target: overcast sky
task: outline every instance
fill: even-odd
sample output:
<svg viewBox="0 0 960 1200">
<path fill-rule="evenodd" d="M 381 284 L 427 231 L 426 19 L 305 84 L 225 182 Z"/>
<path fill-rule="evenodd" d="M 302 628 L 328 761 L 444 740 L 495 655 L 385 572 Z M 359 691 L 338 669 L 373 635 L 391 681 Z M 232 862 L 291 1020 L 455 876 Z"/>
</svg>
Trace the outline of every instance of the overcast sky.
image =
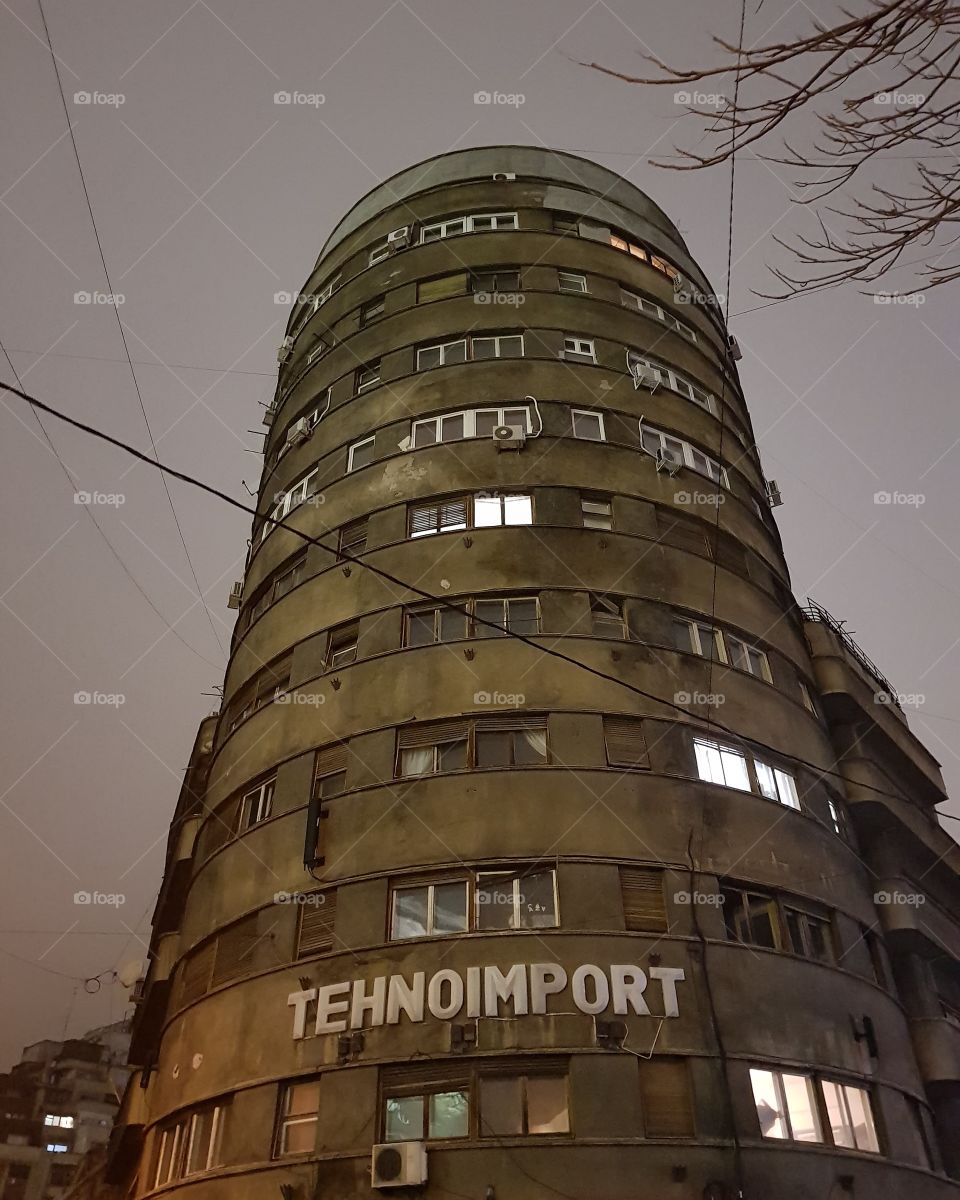
<svg viewBox="0 0 960 1200">
<path fill-rule="evenodd" d="M 668 90 L 635 88 L 576 65 L 581 58 L 636 72 L 645 47 L 678 64 L 710 59 L 712 32 L 735 41 L 740 6 L 725 0 L 630 3 L 625 0 L 354 0 L 349 5 L 305 0 L 48 1 L 45 10 L 92 203 L 148 418 L 162 458 L 242 499 L 259 479 L 262 405 L 271 398 L 286 311 L 273 293 L 298 290 L 331 226 L 372 185 L 414 161 L 458 147 L 495 143 L 539 144 L 574 151 L 622 173 L 667 210 L 719 291 L 724 289 L 729 180 L 725 169 L 691 176 L 652 167 L 650 157 L 696 140 L 699 127 Z M 46 430 L 85 491 L 124 497 L 91 509 L 160 618 L 102 540 L 27 410 L 7 396 L 0 410 L 4 551 L 0 564 L 3 771 L 0 811 L 1 1068 L 29 1041 L 76 1033 L 124 1014 L 127 992 L 109 981 L 93 996 L 76 981 L 144 956 L 168 823 L 198 720 L 214 707 L 233 618 L 225 599 L 242 566 L 249 523 L 243 515 L 172 480 L 169 492 L 210 613 L 202 608 L 159 474 L 50 420 Z M 786 503 L 776 511 L 797 597 L 813 596 L 849 626 L 900 692 L 920 697 L 909 718 L 960 796 L 957 748 L 960 572 L 957 290 L 925 295 L 923 305 L 877 305 L 853 288 L 759 309 L 775 233 L 811 230 L 784 171 L 744 157 L 738 168 L 730 322 L 745 351 L 741 371 L 767 476 L 778 480 Z M 111 307 L 76 303 L 74 294 L 107 292 L 36 0 L 2 0 L 0 227 L 5 267 L 0 336 L 27 390 L 148 450 L 148 435 Z M 836 15 L 833 2 L 749 4 L 747 43 L 802 32 L 812 17 Z M 323 104 L 276 105 L 277 91 L 323 94 Z M 523 104 L 475 105 L 476 91 L 519 94 Z M 122 905 L 76 905 L 79 891 L 122 895 Z M 877 505 L 875 492 L 921 495 L 923 504 Z M 76 692 L 123 696 L 123 705 L 75 704 Z"/>
</svg>

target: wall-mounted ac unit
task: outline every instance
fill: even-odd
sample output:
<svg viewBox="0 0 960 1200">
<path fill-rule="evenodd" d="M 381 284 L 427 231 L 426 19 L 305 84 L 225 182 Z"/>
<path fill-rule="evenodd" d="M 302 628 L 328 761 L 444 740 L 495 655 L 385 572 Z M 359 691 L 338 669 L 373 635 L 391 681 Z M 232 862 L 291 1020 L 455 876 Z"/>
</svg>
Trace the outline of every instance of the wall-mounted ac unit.
<svg viewBox="0 0 960 1200">
<path fill-rule="evenodd" d="M 641 363 L 631 363 L 630 368 L 636 390 L 643 386 L 652 393 L 661 385 L 662 379 L 659 371 L 648 365 Z"/>
<path fill-rule="evenodd" d="M 411 237 L 411 226 L 403 226 L 388 233 L 386 240 L 388 248 L 392 251 L 397 250 L 409 245 Z"/>
<path fill-rule="evenodd" d="M 743 356 L 736 337 L 732 334 L 727 334 L 727 346 L 729 354 L 734 361 L 740 361 Z"/>
<path fill-rule="evenodd" d="M 770 480 L 766 482 L 766 492 L 768 502 L 771 508 L 779 506 L 783 503 L 781 492 L 775 480 Z"/>
<path fill-rule="evenodd" d="M 398 1142 L 373 1146 L 372 1150 L 371 1169 L 371 1186 L 378 1189 L 397 1187 L 407 1187 L 421 1185 L 427 1181 L 427 1153 L 423 1142 Z"/>
<path fill-rule="evenodd" d="M 681 458 L 675 451 L 663 448 L 659 448 L 656 453 L 656 470 L 659 472 L 665 472 L 671 477 L 676 475 L 684 464 Z"/>
<path fill-rule="evenodd" d="M 287 431 L 286 438 L 287 445 L 299 445 L 308 440 L 312 432 L 308 418 L 304 417 L 299 419 L 291 425 Z"/>
<path fill-rule="evenodd" d="M 673 277 L 674 300 L 679 303 L 689 304 L 693 302 L 693 297 L 688 283 L 683 276 L 679 274 Z"/>
<path fill-rule="evenodd" d="M 286 336 L 283 341 L 277 352 L 277 361 L 282 364 L 286 363 L 291 358 L 294 340 L 291 336 Z"/>
<path fill-rule="evenodd" d="M 492 435 L 495 444 L 498 450 L 519 450 L 523 448 L 526 439 L 525 428 L 519 425 L 503 425 L 495 428 Z"/>
<path fill-rule="evenodd" d="M 498 182 L 512 181 L 516 180 L 516 173 L 512 172 L 497 172 L 492 175 L 493 181 Z"/>
<path fill-rule="evenodd" d="M 228 600 L 228 609 L 238 609 L 242 600 L 243 586 L 243 581 L 237 581 L 233 583 Z"/>
</svg>

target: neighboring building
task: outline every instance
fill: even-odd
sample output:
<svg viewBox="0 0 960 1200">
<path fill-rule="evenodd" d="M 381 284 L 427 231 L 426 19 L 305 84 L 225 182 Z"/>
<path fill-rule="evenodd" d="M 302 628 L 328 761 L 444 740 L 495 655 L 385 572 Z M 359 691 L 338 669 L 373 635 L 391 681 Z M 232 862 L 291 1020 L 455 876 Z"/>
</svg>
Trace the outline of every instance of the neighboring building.
<svg viewBox="0 0 960 1200">
<path fill-rule="evenodd" d="M 11 1072 L 0 1076 L 0 1200 L 59 1200 L 73 1179 L 79 1163 L 90 1149 L 107 1145 L 122 1093 L 130 1073 L 126 1065 L 130 1040 L 128 1023 L 122 1022 L 90 1031 L 81 1038 L 62 1041 L 47 1040 L 26 1047 Z"/>
<path fill-rule="evenodd" d="M 934 812 L 945 796 L 938 766 L 914 737 L 881 675 L 824 609 L 795 603 L 735 361 L 713 290 L 665 213 L 624 178 L 571 154 L 501 146 L 449 153 L 402 171 L 359 201 L 331 234 L 290 318 L 265 446 L 265 463 L 221 713 L 202 722 L 172 824 L 146 979 L 138 988 L 128 1087 L 107 1174 L 128 1195 L 346 1200 L 404 1186 L 408 1195 L 629 1200 L 838 1197 L 932 1200 L 958 1196 L 960 1076 L 960 853 Z"/>
</svg>

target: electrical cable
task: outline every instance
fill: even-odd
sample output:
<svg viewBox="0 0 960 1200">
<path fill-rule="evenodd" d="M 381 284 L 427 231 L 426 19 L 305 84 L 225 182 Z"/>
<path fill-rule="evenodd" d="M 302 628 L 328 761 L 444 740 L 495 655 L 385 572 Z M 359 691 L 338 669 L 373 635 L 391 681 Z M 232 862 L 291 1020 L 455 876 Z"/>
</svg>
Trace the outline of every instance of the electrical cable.
<svg viewBox="0 0 960 1200">
<path fill-rule="evenodd" d="M 168 369 L 195 370 L 215 373 L 223 375 L 234 374 L 262 377 L 276 379 L 276 372 L 271 372 L 213 367 L 195 364 L 168 363 L 161 360 L 132 360 L 135 366 L 162 367 Z M 119 364 L 124 364 L 126 359 L 94 355 L 62 352 L 29 350 L 22 348 L 10 347 L 10 353 L 29 355 L 36 359 L 57 358 L 74 359 Z"/>
<path fill-rule="evenodd" d="M 109 294 L 115 295 L 84 174 L 61 79 L 57 57 L 54 51 L 43 7 L 42 0 L 37 0 L 46 40 L 51 56 L 58 88 L 84 196 L 94 233 Z M 167 483 L 164 476 L 163 485 L 181 544 L 197 590 L 197 597 L 203 608 L 217 644 L 222 654 L 226 654 L 205 599 L 189 553 Z M 114 304 L 112 308 L 115 315 L 125 354 L 155 459 L 158 458 L 155 442 L 126 338 L 118 306 Z"/>
<path fill-rule="evenodd" d="M 150 466 L 198 489 L 249 515 L 259 515 L 256 509 L 205 482 L 156 460 L 112 435 L 78 420 L 9 384 L 0 381 L 0 389 L 17 396 L 25 402 L 89 435 L 111 444 Z M 689 717 L 697 723 L 704 723 L 702 715 L 666 697 L 659 696 L 591 665 L 486 618 L 472 614 L 474 622 L 490 628 L 547 656 L 562 661 L 606 682 L 612 683 L 640 697 Z M 286 530 L 305 542 L 333 554 L 338 560 L 361 568 L 403 590 L 462 615 L 470 615 L 467 609 L 444 597 L 432 593 L 336 546 L 327 543 L 287 523 L 287 518 L 270 518 L 272 526 Z M 743 735 L 714 718 L 711 725 L 739 741 L 771 753 L 782 759 L 815 772 L 821 777 L 832 777 L 843 783 L 852 782 L 840 772 L 794 755 L 752 736 Z M 858 779 L 856 787 L 883 797 L 903 802 L 908 798 Z M 879 727 L 874 719 L 873 727 Z"/>
<path fill-rule="evenodd" d="M 215 663 L 193 647 L 167 620 L 129 568 L 88 505 L 81 505 L 82 509 L 88 516 L 121 568 L 153 611 L 158 616 L 165 626 L 185 647 L 210 666 L 218 670 L 221 664 Z M 72 488 L 76 491 L 76 480 L 61 457 L 35 408 L 33 414 L 50 449 L 54 455 Z M 19 386 L 23 387 L 22 381 L 4 345 L 0 341 L 0 348 Z"/>
</svg>

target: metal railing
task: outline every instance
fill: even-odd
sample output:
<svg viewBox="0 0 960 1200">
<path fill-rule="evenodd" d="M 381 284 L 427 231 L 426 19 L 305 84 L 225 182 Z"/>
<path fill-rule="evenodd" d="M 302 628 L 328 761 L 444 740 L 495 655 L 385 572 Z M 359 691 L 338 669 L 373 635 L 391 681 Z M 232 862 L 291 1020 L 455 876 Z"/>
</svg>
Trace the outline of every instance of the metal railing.
<svg viewBox="0 0 960 1200">
<path fill-rule="evenodd" d="M 881 687 L 881 691 L 887 696 L 888 702 L 903 712 L 896 690 L 876 665 L 863 651 L 847 630 L 843 628 L 843 623 L 835 618 L 823 607 L 808 597 L 806 606 L 801 609 L 805 620 L 822 623 L 829 627 L 854 659 Z"/>
</svg>

